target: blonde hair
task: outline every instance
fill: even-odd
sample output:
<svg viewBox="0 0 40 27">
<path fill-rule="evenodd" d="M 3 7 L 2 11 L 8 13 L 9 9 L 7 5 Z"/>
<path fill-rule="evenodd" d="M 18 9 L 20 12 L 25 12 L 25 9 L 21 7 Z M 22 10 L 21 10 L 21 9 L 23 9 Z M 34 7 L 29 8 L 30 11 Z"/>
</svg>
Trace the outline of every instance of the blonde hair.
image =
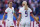
<svg viewBox="0 0 40 27">
<path fill-rule="evenodd" d="M 28 6 L 26 1 L 23 1 L 22 4 L 25 4 L 25 9 L 28 10 Z"/>
<path fill-rule="evenodd" d="M 21 2 L 24 4 L 27 4 L 27 2 L 25 1 Z"/>
</svg>

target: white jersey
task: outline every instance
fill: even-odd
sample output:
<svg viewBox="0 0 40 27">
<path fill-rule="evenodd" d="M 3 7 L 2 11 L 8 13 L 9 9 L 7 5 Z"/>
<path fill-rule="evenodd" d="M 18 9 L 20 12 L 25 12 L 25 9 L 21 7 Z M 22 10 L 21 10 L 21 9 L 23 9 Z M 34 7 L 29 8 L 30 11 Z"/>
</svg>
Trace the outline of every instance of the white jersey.
<svg viewBox="0 0 40 27">
<path fill-rule="evenodd" d="M 26 9 L 23 7 L 19 9 L 19 13 L 21 13 L 21 19 L 26 19 L 27 21 L 30 20 L 30 12 L 32 12 L 32 11 L 29 7 L 28 10 L 24 10 Z"/>
<path fill-rule="evenodd" d="M 8 7 L 5 11 L 6 14 L 7 12 L 7 19 L 13 21 L 13 19 L 14 7 L 10 8 Z"/>
</svg>

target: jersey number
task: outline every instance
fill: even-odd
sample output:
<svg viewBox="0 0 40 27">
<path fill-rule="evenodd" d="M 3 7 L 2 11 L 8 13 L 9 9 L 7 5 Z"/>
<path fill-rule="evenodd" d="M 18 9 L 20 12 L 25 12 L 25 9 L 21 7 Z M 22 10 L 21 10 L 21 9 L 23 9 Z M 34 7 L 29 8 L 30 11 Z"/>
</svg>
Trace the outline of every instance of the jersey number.
<svg viewBox="0 0 40 27">
<path fill-rule="evenodd" d="M 28 15 L 27 11 L 25 11 L 25 17 L 29 16 Z"/>
</svg>

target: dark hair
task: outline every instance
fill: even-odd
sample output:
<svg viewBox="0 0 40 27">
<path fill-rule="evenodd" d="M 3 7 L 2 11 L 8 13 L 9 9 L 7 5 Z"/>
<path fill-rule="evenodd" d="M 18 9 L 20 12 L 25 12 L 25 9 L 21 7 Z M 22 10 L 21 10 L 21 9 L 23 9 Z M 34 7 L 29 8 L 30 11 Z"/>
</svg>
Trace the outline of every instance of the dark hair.
<svg viewBox="0 0 40 27">
<path fill-rule="evenodd" d="M 8 4 L 10 3 L 9 1 Z"/>
<path fill-rule="evenodd" d="M 9 1 L 8 4 L 10 3 Z"/>
</svg>

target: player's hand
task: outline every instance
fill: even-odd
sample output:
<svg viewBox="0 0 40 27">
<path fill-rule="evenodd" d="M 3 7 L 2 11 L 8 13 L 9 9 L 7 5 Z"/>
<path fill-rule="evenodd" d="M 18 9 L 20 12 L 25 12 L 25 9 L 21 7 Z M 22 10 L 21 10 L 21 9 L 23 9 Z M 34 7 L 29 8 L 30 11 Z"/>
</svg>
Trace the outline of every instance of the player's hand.
<svg viewBox="0 0 40 27">
<path fill-rule="evenodd" d="M 19 21 L 17 21 L 17 26 L 19 26 Z"/>
<path fill-rule="evenodd" d="M 36 21 L 39 25 L 39 17 L 35 17 L 37 21 Z"/>
<path fill-rule="evenodd" d="M 4 20 L 3 19 L 2 24 L 4 24 Z"/>
</svg>

